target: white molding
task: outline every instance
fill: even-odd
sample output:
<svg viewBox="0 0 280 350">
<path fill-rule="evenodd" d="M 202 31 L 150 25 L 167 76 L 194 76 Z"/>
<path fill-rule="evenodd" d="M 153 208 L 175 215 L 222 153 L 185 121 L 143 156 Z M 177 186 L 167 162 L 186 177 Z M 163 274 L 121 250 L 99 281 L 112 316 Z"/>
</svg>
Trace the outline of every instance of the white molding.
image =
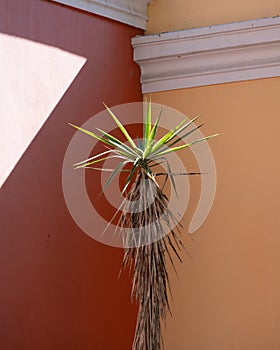
<svg viewBox="0 0 280 350">
<path fill-rule="evenodd" d="M 53 1 L 67 5 L 86 11 L 100 15 L 120 22 L 125 23 L 138 28 L 146 29 L 147 15 L 147 6 L 150 0 L 53 0 Z"/>
<path fill-rule="evenodd" d="M 154 92 L 200 86 L 280 76 L 280 17 L 275 17 L 230 24 L 220 25 L 154 35 L 139 36 L 132 39 L 132 44 L 134 48 L 134 60 L 141 66 L 142 93 Z"/>
</svg>

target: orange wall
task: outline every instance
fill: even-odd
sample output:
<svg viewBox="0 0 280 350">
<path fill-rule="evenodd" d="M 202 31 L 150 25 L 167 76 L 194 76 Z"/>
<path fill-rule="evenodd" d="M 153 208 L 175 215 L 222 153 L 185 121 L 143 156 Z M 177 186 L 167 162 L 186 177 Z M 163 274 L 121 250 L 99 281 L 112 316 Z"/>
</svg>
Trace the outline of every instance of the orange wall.
<svg viewBox="0 0 280 350">
<path fill-rule="evenodd" d="M 233 1 L 225 0 L 171 0 L 152 0 L 149 6 L 149 19 L 147 29 L 147 33 L 158 33 L 168 31 L 172 31 L 219 24 L 244 21 L 249 20 L 266 17 L 271 17 L 280 15 L 280 0 L 237 0 Z"/>
<path fill-rule="evenodd" d="M 49 60 L 44 57 L 30 55 L 38 43 L 45 48 L 45 53 L 57 51 L 74 54 L 86 58 L 86 63 L 57 104 L 49 115 L 46 121 L 14 168 L 1 189 L 0 196 L 0 350 L 90 350 L 130 350 L 133 339 L 136 311 L 130 300 L 130 280 L 124 276 L 118 279 L 123 253 L 121 249 L 105 246 L 92 239 L 79 229 L 68 212 L 63 196 L 61 174 L 64 154 L 75 131 L 66 124 L 70 121 L 80 126 L 90 117 L 103 109 L 102 100 L 111 105 L 142 100 L 139 79 L 139 69 L 132 59 L 131 37 L 143 32 L 129 26 L 47 1 L 37 0 L 9 0 L 0 2 L 0 34 L 7 39 L 17 37 L 11 44 L 18 41 L 33 49 L 20 51 L 10 57 L 11 64 L 24 62 L 29 69 L 16 81 L 11 70 L 1 72 L 1 78 L 7 81 L 7 88 L 11 93 L 11 108 L 22 99 L 29 99 L 41 85 L 40 76 L 30 76 L 33 66 Z M 13 124 L 10 137 L 10 148 L 14 147 L 18 137 L 32 129 L 35 119 L 39 117 L 42 109 L 40 103 L 45 103 L 53 94 L 52 87 L 59 86 L 60 71 L 40 92 L 37 100 L 33 101 L 32 117 L 22 109 L 22 115 L 27 115 L 24 124 L 19 116 L 19 124 Z M 9 109 L 4 111 L 0 108 L 1 117 L 12 122 Z M 55 64 L 54 56 L 49 56 L 50 66 Z M 1 158 L 6 156 L 7 149 L 1 149 Z M 15 81 L 14 90 L 8 86 Z"/>
<path fill-rule="evenodd" d="M 178 265 L 179 281 L 172 275 L 174 296 L 173 309 L 173 318 L 168 319 L 165 337 L 167 350 L 226 350 L 252 350 L 278 350 L 280 346 L 279 330 L 280 326 L 280 280 L 279 276 L 280 260 L 280 191 L 279 132 L 280 128 L 279 105 L 280 77 L 260 80 L 170 91 L 152 94 L 153 102 L 165 104 L 175 108 L 189 116 L 202 115 L 201 120 L 206 123 L 202 130 L 205 136 L 218 131 L 221 136 L 209 141 L 216 162 L 218 177 L 218 183 L 215 201 L 209 216 L 203 225 L 193 236 L 195 243 L 185 234 L 184 240 L 190 251 L 192 260 L 185 256 L 183 266 Z M 200 179 L 191 177 L 190 181 L 192 199 L 189 211 L 185 217 L 185 222 L 189 223 L 198 199 Z M 185 162 L 190 164 L 186 153 Z"/>
<path fill-rule="evenodd" d="M 186 255 L 183 266 L 178 264 L 178 271 L 180 282 L 172 272 L 173 294 L 173 318 L 169 317 L 165 334 L 166 350 L 264 350 L 280 350 L 279 330 L 280 326 L 280 280 L 279 276 L 280 262 L 280 191 L 279 132 L 280 128 L 279 105 L 280 77 L 267 79 L 224 84 L 162 92 L 152 94 L 153 102 L 165 104 L 179 110 L 188 116 L 202 115 L 201 120 L 206 123 L 202 130 L 205 136 L 219 131 L 220 136 L 209 141 L 216 163 L 218 179 L 216 198 L 209 216 L 203 225 L 193 236 L 195 243 L 185 234 L 184 240 L 191 254 L 191 261 Z M 250 20 L 265 17 L 280 15 L 280 0 L 251 0 L 247 1 L 199 0 L 153 0 L 149 7 L 149 19 L 147 33 L 155 33 Z M 200 178 L 190 177 L 191 201 L 183 221 L 187 228 L 196 207 L 200 191 Z M 196 170 L 196 165 L 186 152 L 185 159 L 186 164 Z"/>
</svg>

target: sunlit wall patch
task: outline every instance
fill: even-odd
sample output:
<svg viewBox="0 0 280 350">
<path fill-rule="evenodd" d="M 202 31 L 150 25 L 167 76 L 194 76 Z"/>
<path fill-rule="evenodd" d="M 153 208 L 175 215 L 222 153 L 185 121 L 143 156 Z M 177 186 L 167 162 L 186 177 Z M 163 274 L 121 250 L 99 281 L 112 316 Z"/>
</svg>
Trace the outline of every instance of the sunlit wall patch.
<svg viewBox="0 0 280 350">
<path fill-rule="evenodd" d="M 0 33 L 0 91 L 1 95 L 0 114 L 0 126 L 1 130 L 0 149 L 6 151 L 2 153 L 0 165 L 0 185 L 1 187 L 17 163 L 50 115 L 81 69 L 86 62 L 86 58 L 51 46 L 29 40 Z"/>
</svg>

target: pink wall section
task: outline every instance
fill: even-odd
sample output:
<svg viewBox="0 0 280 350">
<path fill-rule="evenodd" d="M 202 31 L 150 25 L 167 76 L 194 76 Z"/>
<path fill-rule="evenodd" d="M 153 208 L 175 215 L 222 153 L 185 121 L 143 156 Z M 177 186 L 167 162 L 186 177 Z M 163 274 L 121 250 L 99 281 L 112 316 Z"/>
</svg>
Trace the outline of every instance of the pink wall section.
<svg viewBox="0 0 280 350">
<path fill-rule="evenodd" d="M 123 254 L 121 250 L 100 244 L 87 236 L 76 226 L 65 205 L 61 183 L 61 171 L 64 154 L 74 131 L 66 124 L 70 121 L 79 125 L 103 108 L 102 100 L 111 106 L 142 99 L 139 82 L 140 76 L 138 68 L 133 62 L 130 38 L 143 32 L 129 26 L 47 1 L 35 0 L 11 0 L 0 2 L 0 33 L 57 48 L 85 58 L 86 62 L 16 165 L 0 191 L 0 218 L 1 222 L 0 241 L 0 346 L 1 350 L 32 349 L 48 350 L 65 349 L 127 350 L 131 348 L 135 322 L 135 309 L 130 302 L 130 280 L 126 277 L 117 278 Z M 53 86 L 47 86 L 43 92 L 47 98 Z M 35 87 L 28 83 L 25 87 L 26 93 Z M 5 114 L 0 118 L 9 118 L 9 111 Z M 5 150 L 1 149 L 1 157 L 5 155 Z M 18 124 L 13 127 L 20 133 Z"/>
</svg>

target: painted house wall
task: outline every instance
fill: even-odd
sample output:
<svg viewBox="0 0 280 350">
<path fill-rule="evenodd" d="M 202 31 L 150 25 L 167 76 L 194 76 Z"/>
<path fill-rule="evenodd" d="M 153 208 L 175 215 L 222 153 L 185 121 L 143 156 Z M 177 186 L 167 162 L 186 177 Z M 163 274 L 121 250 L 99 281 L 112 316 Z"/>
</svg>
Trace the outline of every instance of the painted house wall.
<svg viewBox="0 0 280 350">
<path fill-rule="evenodd" d="M 280 127 L 279 110 L 280 77 L 274 78 L 239 82 L 153 93 L 152 98 L 153 102 L 168 105 L 191 117 L 200 114 L 205 125 L 202 130 L 205 136 L 219 131 L 220 136 L 208 142 L 214 154 L 218 177 L 216 198 L 209 216 L 201 228 L 193 235 L 194 243 L 185 235 L 184 241 L 191 255 L 191 261 L 186 255 L 183 266 L 178 265 L 179 281 L 173 273 L 173 316 L 168 319 L 165 335 L 166 349 L 218 350 L 265 349 L 277 350 L 280 346 L 279 332 L 280 322 L 280 280 L 279 276 L 280 260 L 280 222 L 279 217 L 280 199 L 280 188 L 279 184 L 280 172 L 278 132 Z M 149 9 L 150 19 L 148 25 L 148 33 L 154 33 L 258 18 L 280 14 L 280 1 L 274 1 L 193 1 L 152 1 Z M 200 178 L 190 177 L 191 199 L 188 212 L 183 219 L 187 226 L 190 221 L 199 200 L 200 187 Z M 187 153 L 184 158 L 189 169 L 197 169 L 196 164 Z"/>
<path fill-rule="evenodd" d="M 0 54 L 1 128 L 1 187 L 0 208 L 1 225 L 0 240 L 0 348 L 4 350 L 27 349 L 113 349 L 130 349 L 135 325 L 135 309 L 130 302 L 130 280 L 124 276 L 118 278 L 123 253 L 121 249 L 105 246 L 90 238 L 79 229 L 68 212 L 63 196 L 61 178 L 63 158 L 74 131 L 67 123 L 71 122 L 80 125 L 103 108 L 102 101 L 110 105 L 142 100 L 139 79 L 139 69 L 132 59 L 131 37 L 144 32 L 123 24 L 47 1 L 39 0 L 11 0 L 0 2 L 0 36 L 1 50 Z M 94 178 L 87 179 L 93 183 Z"/>
<path fill-rule="evenodd" d="M 187 29 L 206 26 L 243 21 L 266 17 L 280 16 L 280 0 L 249 0 L 245 1 L 241 0 L 232 1 L 226 0 L 212 0 L 210 3 L 209 0 L 159 0 L 153 0 L 149 6 L 149 20 L 147 26 L 147 34 L 164 32 Z"/>
<path fill-rule="evenodd" d="M 254 349 L 261 350 L 265 348 L 276 350 L 280 347 L 279 331 L 280 321 L 280 280 L 279 276 L 280 260 L 280 238 L 279 234 L 280 224 L 279 214 L 280 200 L 279 180 L 280 176 L 278 133 L 280 127 L 279 116 L 279 100 L 280 78 L 237 83 L 214 85 L 208 87 L 184 89 L 152 94 L 152 101 L 170 106 L 189 116 L 201 115 L 201 122 L 206 123 L 202 129 L 204 136 L 219 132 L 221 136 L 209 141 L 216 163 L 217 173 L 217 190 L 215 200 L 209 215 L 201 228 L 192 235 L 194 242 L 184 233 L 184 241 L 189 250 L 191 260 L 185 254 L 183 266 L 177 265 L 179 279 L 172 273 L 173 295 L 173 317 L 168 318 L 165 336 L 167 350 L 183 350 L 187 348 L 194 350 Z M 190 193 L 191 199 L 183 223 L 187 229 L 199 199 L 200 187 L 199 178 L 190 177 Z M 197 166 L 189 153 L 185 152 L 182 156 L 188 169 L 197 170 Z"/>
</svg>

